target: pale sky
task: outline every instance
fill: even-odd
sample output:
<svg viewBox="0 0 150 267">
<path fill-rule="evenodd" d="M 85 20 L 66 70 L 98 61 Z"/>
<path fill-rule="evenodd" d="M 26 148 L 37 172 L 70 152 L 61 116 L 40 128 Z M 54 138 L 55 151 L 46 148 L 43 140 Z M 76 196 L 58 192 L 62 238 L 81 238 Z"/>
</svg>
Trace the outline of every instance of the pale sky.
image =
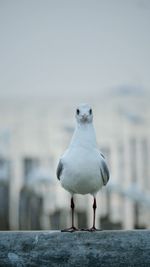
<svg viewBox="0 0 150 267">
<path fill-rule="evenodd" d="M 10 96 L 9 97 L 34 95 L 39 96 L 45 95 L 46 97 L 57 96 L 67 96 L 91 94 L 121 85 L 128 84 L 150 88 L 150 0 L 46 0 L 0 0 L 0 97 Z"/>
</svg>

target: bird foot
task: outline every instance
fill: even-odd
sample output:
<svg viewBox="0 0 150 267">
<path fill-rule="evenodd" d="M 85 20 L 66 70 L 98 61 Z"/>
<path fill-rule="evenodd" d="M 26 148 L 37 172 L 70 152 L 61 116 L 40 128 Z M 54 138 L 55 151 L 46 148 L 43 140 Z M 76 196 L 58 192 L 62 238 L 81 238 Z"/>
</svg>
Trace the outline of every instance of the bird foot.
<svg viewBox="0 0 150 267">
<path fill-rule="evenodd" d="M 102 229 L 98 229 L 93 226 L 94 227 L 83 229 L 80 230 L 82 231 L 86 231 L 91 232 L 102 231 Z"/>
<path fill-rule="evenodd" d="M 94 226 L 93 226 L 87 230 L 90 232 L 102 231 L 102 229 L 98 229 Z"/>
<path fill-rule="evenodd" d="M 72 227 L 61 230 L 61 232 L 72 232 L 70 233 L 77 231 L 79 231 L 79 229 L 73 226 Z"/>
</svg>

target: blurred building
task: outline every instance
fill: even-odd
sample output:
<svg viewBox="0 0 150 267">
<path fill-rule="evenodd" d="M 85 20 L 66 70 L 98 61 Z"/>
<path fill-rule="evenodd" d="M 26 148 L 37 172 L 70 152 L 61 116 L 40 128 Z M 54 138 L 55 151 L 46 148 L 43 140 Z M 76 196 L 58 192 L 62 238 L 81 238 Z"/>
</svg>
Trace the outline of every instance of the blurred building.
<svg viewBox="0 0 150 267">
<path fill-rule="evenodd" d="M 70 220 L 69 214 L 70 198 L 69 194 L 61 188 L 56 178 L 55 173 L 58 159 L 68 145 L 74 129 L 74 113 L 75 104 L 73 100 L 69 101 L 65 100 L 51 101 L 47 99 L 40 100 L 26 99 L 12 101 L 8 99 L 0 102 L 0 186 L 5 182 L 8 186 L 8 220 L 10 229 L 38 228 L 45 229 L 53 229 L 66 226 Z M 145 228 L 150 227 L 150 199 L 149 195 L 150 191 L 150 169 L 149 165 L 150 151 L 150 110 L 149 101 L 150 93 L 140 88 L 125 86 L 108 91 L 102 95 L 98 94 L 91 100 L 94 111 L 94 120 L 99 148 L 105 155 L 108 161 L 111 173 L 111 178 L 109 183 L 98 195 L 97 225 L 101 225 L 103 229 L 122 229 Z M 76 220 L 80 227 L 89 226 L 92 220 L 92 200 L 91 196 L 76 196 Z M 39 213 L 35 214 L 36 218 L 40 214 L 39 224 L 35 224 L 33 217 L 33 212 L 36 208 L 35 207 L 39 208 Z M 25 218 L 30 216 L 32 223 L 24 223 Z M 0 218 L 3 211 L 3 206 L 0 210 Z M 29 201 L 22 200 L 20 196 Z M 30 212 L 27 211 L 31 208 Z"/>
</svg>

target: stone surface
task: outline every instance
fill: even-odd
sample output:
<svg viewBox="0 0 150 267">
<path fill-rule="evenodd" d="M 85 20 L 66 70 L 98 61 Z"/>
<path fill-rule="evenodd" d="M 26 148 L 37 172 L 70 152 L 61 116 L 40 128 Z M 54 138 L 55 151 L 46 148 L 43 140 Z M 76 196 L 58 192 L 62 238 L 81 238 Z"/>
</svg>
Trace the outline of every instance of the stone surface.
<svg viewBox="0 0 150 267">
<path fill-rule="evenodd" d="M 13 266 L 21 267 L 22 266 L 40 266 L 59 267 L 64 266 L 69 267 L 73 266 L 101 267 L 150 267 L 150 231 L 146 230 L 139 230 L 137 231 L 112 231 L 90 232 L 82 232 L 68 233 L 56 231 L 36 231 L 0 232 L 0 266 L 4 267 Z"/>
</svg>

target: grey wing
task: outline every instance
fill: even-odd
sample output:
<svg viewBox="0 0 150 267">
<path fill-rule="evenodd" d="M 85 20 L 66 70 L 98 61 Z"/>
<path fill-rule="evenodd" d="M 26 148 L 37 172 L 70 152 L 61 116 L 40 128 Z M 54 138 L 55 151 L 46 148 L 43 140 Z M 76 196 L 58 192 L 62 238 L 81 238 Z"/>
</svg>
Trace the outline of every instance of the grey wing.
<svg viewBox="0 0 150 267">
<path fill-rule="evenodd" d="M 60 177 L 62 173 L 63 169 L 63 164 L 61 160 L 60 160 L 57 167 L 56 174 L 59 181 L 60 179 Z"/>
<path fill-rule="evenodd" d="M 105 159 L 105 157 L 100 151 L 100 155 Z"/>
<path fill-rule="evenodd" d="M 100 171 L 102 178 L 104 186 L 105 185 L 108 183 L 110 175 L 109 172 L 107 165 L 105 161 L 106 160 L 101 159 Z"/>
</svg>

